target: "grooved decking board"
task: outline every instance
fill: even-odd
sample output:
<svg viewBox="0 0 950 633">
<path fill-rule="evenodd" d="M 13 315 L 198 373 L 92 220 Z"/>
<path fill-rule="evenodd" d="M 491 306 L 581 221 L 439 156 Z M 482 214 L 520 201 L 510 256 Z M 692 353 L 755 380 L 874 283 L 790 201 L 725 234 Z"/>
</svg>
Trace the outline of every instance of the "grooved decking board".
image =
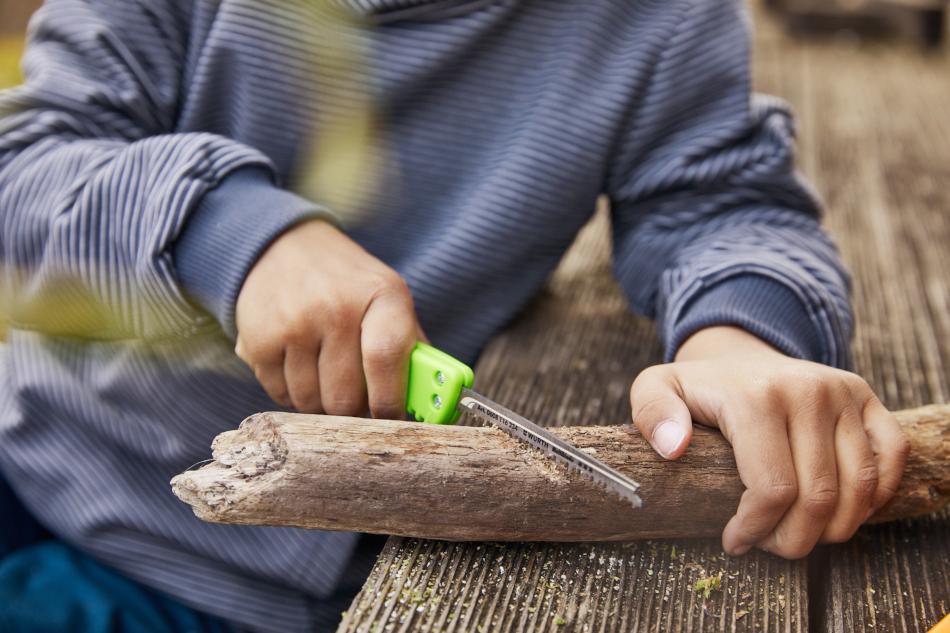
<svg viewBox="0 0 950 633">
<path fill-rule="evenodd" d="M 950 609 L 949 571 L 950 519 L 946 515 L 864 529 L 847 545 L 822 548 L 805 564 L 754 553 L 738 559 L 723 558 L 717 541 L 647 542 L 621 545 L 461 544 L 393 538 L 389 542 L 362 591 L 344 617 L 340 631 L 619 631 L 924 631 Z M 799 114 L 800 164 L 829 204 L 827 222 L 854 274 L 856 327 L 855 364 L 892 409 L 948 400 L 950 390 L 950 180 L 950 69 L 946 56 L 922 56 L 912 47 L 856 49 L 847 43 L 803 44 L 790 40 L 764 17 L 758 15 L 756 77 L 757 89 L 790 99 Z M 631 317 L 609 273 L 606 216 L 602 214 L 586 228 L 537 302 L 487 349 L 476 371 L 478 389 L 545 425 L 626 422 L 629 416 L 628 389 L 637 372 L 661 357 L 654 330 L 648 322 Z M 692 588 L 697 578 L 722 571 L 722 590 L 703 600 Z"/>
<path fill-rule="evenodd" d="M 911 47 L 856 46 L 839 43 L 796 44 L 785 39 L 764 22 L 758 38 L 758 87 L 789 98 L 799 111 L 803 168 L 828 202 L 828 222 L 854 275 L 857 330 L 854 347 L 856 370 L 870 381 L 887 405 L 895 409 L 950 399 L 950 116 L 950 60 L 945 53 L 925 56 Z M 854 631 L 925 631 L 950 610 L 950 518 L 945 514 L 916 521 L 862 529 L 852 543 L 829 548 L 813 562 L 821 570 L 810 590 L 818 629 L 842 633 Z"/>
<path fill-rule="evenodd" d="M 412 539 L 390 539 L 361 594 L 344 617 L 343 631 L 549 631 L 678 631 L 683 630 L 804 631 L 799 605 L 804 602 L 802 568 L 771 557 L 759 556 L 730 560 L 703 542 L 676 543 L 640 542 L 620 545 L 452 544 Z M 693 589 L 693 582 L 710 572 L 722 575 L 721 588 L 707 599 Z"/>
</svg>

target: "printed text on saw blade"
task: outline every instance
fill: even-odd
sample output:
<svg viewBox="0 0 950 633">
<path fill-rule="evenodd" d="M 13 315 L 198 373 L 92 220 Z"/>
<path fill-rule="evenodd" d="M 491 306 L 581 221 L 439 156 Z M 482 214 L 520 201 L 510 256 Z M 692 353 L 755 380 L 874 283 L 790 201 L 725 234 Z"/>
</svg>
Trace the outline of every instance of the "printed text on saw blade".
<svg viewBox="0 0 950 633">
<path fill-rule="evenodd" d="M 636 493 L 638 484 L 595 458 L 587 456 L 568 444 L 527 420 L 523 420 L 518 416 L 477 393 L 465 389 L 460 404 L 487 418 L 517 439 L 521 439 L 546 452 L 569 467 L 577 470 L 612 488 L 624 498 L 632 502 L 635 507 L 641 507 L 642 501 Z"/>
</svg>

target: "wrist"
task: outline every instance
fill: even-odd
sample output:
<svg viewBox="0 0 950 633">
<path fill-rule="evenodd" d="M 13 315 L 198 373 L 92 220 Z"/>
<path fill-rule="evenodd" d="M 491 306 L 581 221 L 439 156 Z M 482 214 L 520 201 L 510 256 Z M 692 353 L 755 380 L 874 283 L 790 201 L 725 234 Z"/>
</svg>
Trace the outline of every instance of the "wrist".
<svg viewBox="0 0 950 633">
<path fill-rule="evenodd" d="M 783 355 L 779 350 L 760 338 L 741 328 L 732 326 L 713 326 L 695 331 L 679 348 L 674 358 L 676 362 L 696 360 L 703 360 L 728 356 L 754 354 Z"/>
<path fill-rule="evenodd" d="M 231 174 L 203 197 L 176 241 L 172 255 L 181 286 L 191 299 L 215 318 L 229 337 L 236 337 L 235 304 L 247 274 L 270 244 L 298 224 L 316 218 L 333 221 L 328 210 L 276 186 L 269 172 L 262 168 L 244 168 Z"/>
</svg>

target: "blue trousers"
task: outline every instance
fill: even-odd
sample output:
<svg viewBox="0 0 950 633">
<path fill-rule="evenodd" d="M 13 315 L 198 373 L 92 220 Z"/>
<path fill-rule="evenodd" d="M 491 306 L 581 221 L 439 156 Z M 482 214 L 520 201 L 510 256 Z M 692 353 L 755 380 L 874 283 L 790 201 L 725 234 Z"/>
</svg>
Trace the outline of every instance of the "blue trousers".
<svg viewBox="0 0 950 633">
<path fill-rule="evenodd" d="M 181 633 L 233 633 L 234 629 L 224 621 L 196 611 L 163 594 L 138 584 L 49 534 L 31 517 L 4 480 L 0 476 L 0 633 Z"/>
</svg>

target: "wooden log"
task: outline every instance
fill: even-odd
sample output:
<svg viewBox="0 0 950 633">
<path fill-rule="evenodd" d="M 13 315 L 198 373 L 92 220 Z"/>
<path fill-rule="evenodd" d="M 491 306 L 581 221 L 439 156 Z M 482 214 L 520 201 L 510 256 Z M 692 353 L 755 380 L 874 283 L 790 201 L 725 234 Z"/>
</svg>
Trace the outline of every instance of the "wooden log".
<svg viewBox="0 0 950 633">
<path fill-rule="evenodd" d="M 417 423 L 281 413 L 260 413 L 245 420 L 238 430 L 222 433 L 213 444 L 214 462 L 173 478 L 172 489 L 203 520 L 236 524 L 258 524 L 390 534 L 448 540 L 531 541 L 596 541 L 715 536 L 737 508 L 743 486 L 738 477 L 731 447 L 718 432 L 698 426 L 686 456 L 675 462 L 663 461 L 631 426 L 565 427 L 551 430 L 640 482 L 644 506 L 636 510 L 583 478 L 554 466 L 545 458 L 494 428 L 426 425 Z M 913 447 L 899 494 L 872 519 L 876 523 L 939 511 L 950 498 L 950 405 L 936 405 L 897 413 Z"/>
</svg>

